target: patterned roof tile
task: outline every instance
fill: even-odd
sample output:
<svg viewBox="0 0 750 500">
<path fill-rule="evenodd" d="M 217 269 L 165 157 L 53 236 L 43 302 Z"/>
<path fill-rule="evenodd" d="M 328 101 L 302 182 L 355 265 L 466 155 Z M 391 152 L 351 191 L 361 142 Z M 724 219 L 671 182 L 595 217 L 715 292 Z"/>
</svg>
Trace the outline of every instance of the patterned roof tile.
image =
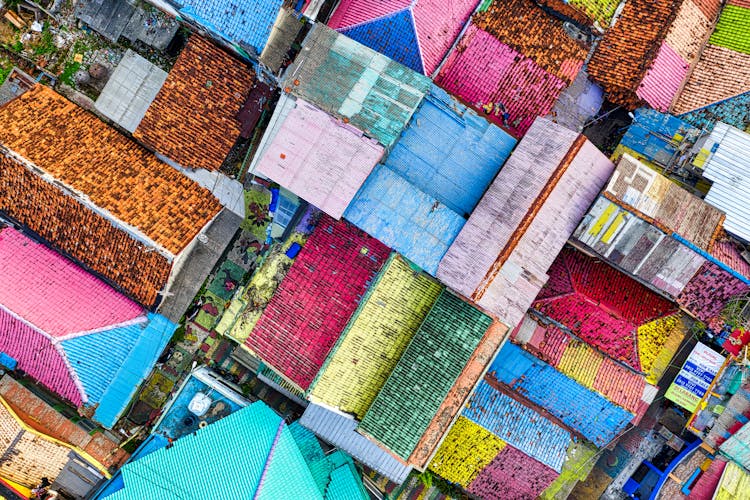
<svg viewBox="0 0 750 500">
<path fill-rule="evenodd" d="M 389 255 L 388 247 L 344 221 L 336 221 L 324 215 L 300 253 L 247 340 L 245 344 L 266 362 L 302 389 L 308 388 L 357 307 L 369 284 Z"/>
<path fill-rule="evenodd" d="M 727 48 L 739 53 L 750 54 L 750 43 L 747 39 L 747 34 L 750 29 L 750 8 L 741 7 L 734 5 L 726 5 L 722 11 L 714 31 L 710 38 L 709 43 L 713 45 Z"/>
<path fill-rule="evenodd" d="M 236 116 L 253 86 L 254 74 L 247 66 L 203 37 L 193 36 L 180 54 L 162 87 L 132 136 L 185 168 L 203 168 L 209 170 L 218 170 L 240 134 L 240 123 Z"/>
<path fill-rule="evenodd" d="M 636 95 L 660 111 L 667 111 L 671 105 L 689 71 L 689 65 L 668 43 L 662 43 L 658 53 L 651 66 L 644 76 L 636 91 Z"/>
<path fill-rule="evenodd" d="M 468 491 L 477 497 L 491 499 L 527 499 L 536 498 L 559 476 L 555 471 L 530 457 L 512 446 L 506 446 L 495 458 L 476 478 L 469 486 Z"/>
</svg>

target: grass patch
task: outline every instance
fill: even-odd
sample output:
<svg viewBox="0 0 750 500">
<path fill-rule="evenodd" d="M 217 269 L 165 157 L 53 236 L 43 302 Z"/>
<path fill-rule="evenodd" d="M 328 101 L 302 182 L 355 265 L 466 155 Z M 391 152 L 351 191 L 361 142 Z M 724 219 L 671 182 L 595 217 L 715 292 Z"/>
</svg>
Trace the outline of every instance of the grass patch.
<svg viewBox="0 0 750 500">
<path fill-rule="evenodd" d="M 75 85 L 73 78 L 74 74 L 81 68 L 81 63 L 71 62 L 66 65 L 63 71 L 60 76 L 60 81 L 71 87 Z"/>
<path fill-rule="evenodd" d="M 50 29 L 49 23 L 45 21 L 41 35 L 39 43 L 35 46 L 33 51 L 34 55 L 39 56 L 52 53 L 57 49 L 54 43 L 54 38 L 52 33 Z"/>
</svg>

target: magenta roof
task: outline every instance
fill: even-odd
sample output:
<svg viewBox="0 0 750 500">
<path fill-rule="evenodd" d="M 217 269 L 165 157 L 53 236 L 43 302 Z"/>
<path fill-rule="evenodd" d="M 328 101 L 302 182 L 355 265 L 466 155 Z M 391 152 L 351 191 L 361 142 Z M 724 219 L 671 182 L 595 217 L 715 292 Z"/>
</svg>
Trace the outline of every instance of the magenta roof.
<svg viewBox="0 0 750 500">
<path fill-rule="evenodd" d="M 524 135 L 537 116 L 547 115 L 551 110 L 559 95 L 566 87 L 566 83 L 561 79 L 546 71 L 531 59 L 523 55 L 471 23 L 455 50 L 450 55 L 434 82 L 478 109 L 489 104 L 502 103 L 510 116 L 508 120 L 508 129 L 519 136 Z M 498 120 L 502 113 L 497 114 L 493 111 L 491 115 Z"/>
<path fill-rule="evenodd" d="M 376 141 L 366 138 L 361 131 L 336 119 L 304 100 L 297 99 L 296 106 L 292 99 L 288 103 L 291 109 L 275 133 L 258 164 L 258 171 L 337 219 L 342 216 L 346 208 L 382 156 L 384 149 Z"/>
<path fill-rule="evenodd" d="M 131 320 L 143 315 L 142 308 L 100 280 L 53 251 L 31 240 L 12 228 L 5 228 L 0 231 L 0 306 L 49 335 L 58 338 L 71 334 L 96 329 Z"/>
<path fill-rule="evenodd" d="M 369 284 L 389 256 L 389 248 L 346 221 L 336 221 L 324 215 L 301 251 L 246 342 L 247 346 L 262 359 L 302 389 L 307 389 L 357 307 Z"/>
<path fill-rule="evenodd" d="M 517 499 L 531 499 L 536 498 L 558 477 L 558 473 L 551 468 L 532 458 L 508 444 L 477 476 L 469 486 L 468 491 L 480 498 Z"/>
<path fill-rule="evenodd" d="M 690 66 L 684 59 L 664 41 L 661 46 L 656 58 L 640 84 L 636 92 L 637 96 L 649 103 L 652 107 L 660 111 L 665 112 L 669 109 L 683 82 L 687 76 Z"/>
<path fill-rule="evenodd" d="M 350 36 L 369 47 L 385 36 L 390 36 L 391 45 L 416 42 L 423 72 L 428 75 L 434 72 L 457 37 L 477 5 L 479 0 L 342 0 L 329 21 L 329 26 Z M 377 32 L 393 29 L 394 25 L 386 21 L 400 15 L 405 15 L 413 32 L 398 34 Z M 416 66 L 405 61 L 398 61 L 398 52 L 394 56 L 397 61 L 410 67 Z M 412 47 L 399 47 L 399 52 L 407 52 Z M 363 30 L 351 31 L 352 28 L 366 28 Z M 381 46 L 371 47 L 379 51 Z"/>
</svg>

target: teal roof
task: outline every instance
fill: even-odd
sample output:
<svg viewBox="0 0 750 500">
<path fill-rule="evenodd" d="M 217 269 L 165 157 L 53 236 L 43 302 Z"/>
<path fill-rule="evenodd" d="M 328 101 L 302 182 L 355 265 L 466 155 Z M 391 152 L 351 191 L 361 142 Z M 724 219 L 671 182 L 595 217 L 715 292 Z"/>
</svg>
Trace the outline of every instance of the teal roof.
<svg viewBox="0 0 750 500">
<path fill-rule="evenodd" d="M 162 448 L 127 464 L 121 470 L 122 488 L 103 498 L 110 500 L 138 500 L 158 498 L 213 499 L 264 499 L 273 500 L 283 498 L 324 499 L 324 492 L 333 485 L 334 491 L 355 491 L 357 484 L 364 489 L 349 456 L 330 458 L 324 455 L 313 435 L 296 424 L 289 426 L 268 406 L 260 400 L 194 433 L 176 440 L 171 447 Z M 345 498 L 357 499 L 361 497 L 351 495 Z"/>
<path fill-rule="evenodd" d="M 365 415 L 359 427 L 361 431 L 377 440 L 403 459 L 408 459 L 450 390 L 492 322 L 491 318 L 450 292 L 444 291 L 439 298 L 415 335 L 390 376 Z"/>
<path fill-rule="evenodd" d="M 345 463 L 334 470 L 331 474 L 331 479 L 325 494 L 325 500 L 367 500 L 369 497 L 362 483 L 358 478 L 358 474 L 350 458 L 347 463 Z"/>
</svg>

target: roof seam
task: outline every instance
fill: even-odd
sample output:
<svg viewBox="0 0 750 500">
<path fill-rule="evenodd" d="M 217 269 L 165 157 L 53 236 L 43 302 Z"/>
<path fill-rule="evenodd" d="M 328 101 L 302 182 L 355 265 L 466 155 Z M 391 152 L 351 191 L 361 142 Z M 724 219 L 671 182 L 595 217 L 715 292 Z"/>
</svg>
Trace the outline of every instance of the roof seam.
<svg viewBox="0 0 750 500">
<path fill-rule="evenodd" d="M 267 456 L 263 469 L 261 476 L 259 479 L 258 484 L 253 497 L 253 500 L 258 500 L 268 469 L 273 458 L 274 453 L 277 445 L 282 433 L 285 426 L 285 422 L 282 418 L 279 424 L 275 437 Z"/>
<path fill-rule="evenodd" d="M 341 26 L 334 29 L 340 33 L 344 31 L 349 30 L 355 28 L 361 27 L 370 23 L 386 19 L 390 17 L 395 17 L 396 15 L 408 10 L 411 11 L 411 6 L 408 6 L 401 9 L 375 17 L 346 26 Z M 412 23 L 413 21 L 413 14 L 412 17 Z"/>
<path fill-rule="evenodd" d="M 120 328 L 128 327 L 133 325 L 147 323 L 148 319 L 147 315 L 142 314 L 137 317 L 132 319 L 113 324 L 107 325 L 89 330 L 75 332 L 58 337 L 57 338 L 58 341 L 62 342 L 89 335 L 101 333 Z"/>
</svg>

